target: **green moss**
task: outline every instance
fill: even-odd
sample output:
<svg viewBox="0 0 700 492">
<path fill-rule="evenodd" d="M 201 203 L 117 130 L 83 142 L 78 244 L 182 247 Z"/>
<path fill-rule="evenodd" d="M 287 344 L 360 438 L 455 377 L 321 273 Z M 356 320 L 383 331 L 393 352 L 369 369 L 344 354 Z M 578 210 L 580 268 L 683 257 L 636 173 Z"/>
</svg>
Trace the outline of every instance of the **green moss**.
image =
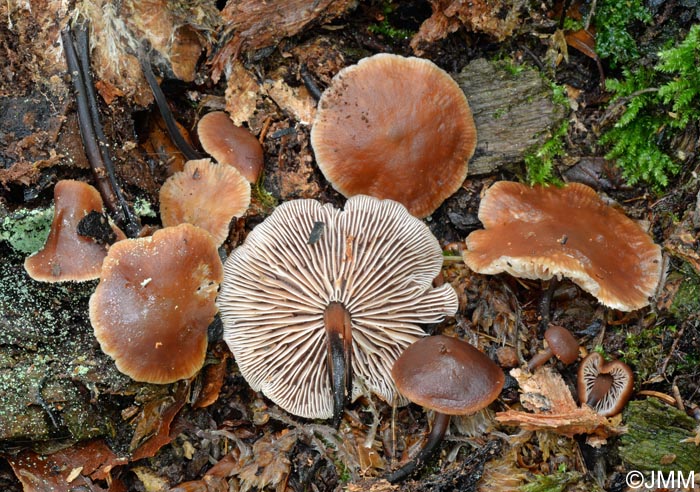
<svg viewBox="0 0 700 492">
<path fill-rule="evenodd" d="M 597 5 L 594 21 L 596 36 L 596 53 L 602 58 L 608 60 L 613 67 L 625 64 L 635 60 L 639 57 L 638 47 L 630 31 L 636 23 L 651 23 L 652 17 L 642 0 L 601 0 Z"/>
<path fill-rule="evenodd" d="M 566 467 L 562 465 L 556 472 L 549 475 L 536 475 L 532 481 L 521 486 L 520 489 L 523 492 L 563 492 L 571 484 L 578 482 L 582 477 L 580 473 L 575 471 L 566 471 Z"/>
<path fill-rule="evenodd" d="M 48 236 L 54 212 L 53 207 L 29 210 L 26 209 L 15 212 L 5 217 L 0 220 L 0 240 L 6 241 L 16 251 L 20 253 L 27 254 L 34 253 L 42 248 Z"/>
<path fill-rule="evenodd" d="M 636 333 L 627 333 L 625 341 L 626 349 L 622 351 L 621 357 L 623 361 L 634 368 L 635 374 L 635 378 L 639 381 L 644 381 L 654 374 L 657 368 L 658 361 L 662 359 L 665 355 L 664 344 L 669 342 L 669 339 L 677 330 L 676 326 L 656 325 Z"/>
<path fill-rule="evenodd" d="M 156 211 L 154 209 L 151 203 L 144 198 L 138 197 L 134 202 L 133 209 L 134 207 L 134 213 L 139 217 L 146 217 L 153 218 L 157 217 Z"/>
<path fill-rule="evenodd" d="M 373 24 L 368 27 L 368 29 L 372 34 L 381 35 L 394 40 L 402 40 L 409 39 L 416 33 L 410 30 L 398 28 L 392 26 L 386 18 L 379 23 Z"/>
<path fill-rule="evenodd" d="M 684 412 L 665 404 L 654 398 L 630 402 L 622 415 L 629 431 L 620 438 L 619 454 L 623 461 L 627 463 L 630 469 L 645 471 L 660 471 L 666 473 L 673 471 L 687 472 L 691 471 L 700 472 L 700 453 L 694 443 L 687 441 L 694 437 L 697 423 Z"/>
<path fill-rule="evenodd" d="M 568 121 L 564 121 L 542 145 L 527 152 L 524 158 L 527 172 L 527 180 L 532 185 L 555 184 L 559 184 L 560 180 L 554 176 L 554 162 L 556 158 L 561 157 L 564 153 L 564 138 L 568 131 Z"/>
<path fill-rule="evenodd" d="M 667 186 L 670 177 L 679 172 L 684 155 L 669 153 L 670 143 L 688 126 L 697 124 L 700 120 L 700 25 L 694 25 L 683 40 L 676 46 L 658 53 L 659 61 L 651 70 L 635 67 L 623 70 L 623 76 L 620 80 L 608 79 L 605 86 L 614 94 L 611 104 L 624 108 L 616 124 L 601 136 L 600 143 L 609 147 L 605 158 L 616 161 L 628 183 L 633 184 L 641 181 L 649 184 L 658 191 Z"/>
<path fill-rule="evenodd" d="M 674 298 L 670 308 L 670 312 L 679 319 L 683 319 L 689 316 L 700 312 L 700 278 L 688 264 L 684 263 L 679 272 L 683 277 L 678 290 Z"/>
</svg>

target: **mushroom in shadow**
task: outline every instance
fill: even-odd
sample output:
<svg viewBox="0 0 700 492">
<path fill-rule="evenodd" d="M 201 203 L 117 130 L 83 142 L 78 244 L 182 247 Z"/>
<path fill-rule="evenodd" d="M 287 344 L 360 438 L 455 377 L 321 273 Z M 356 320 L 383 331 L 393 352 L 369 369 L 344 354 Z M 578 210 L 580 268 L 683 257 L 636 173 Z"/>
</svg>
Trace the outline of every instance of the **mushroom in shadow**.
<svg viewBox="0 0 700 492">
<path fill-rule="evenodd" d="M 547 343 L 547 348 L 532 357 L 528 364 L 528 371 L 533 371 L 547 362 L 553 355 L 565 365 L 572 364 L 578 358 L 579 352 L 579 343 L 569 330 L 558 325 L 550 325 L 545 332 L 544 336 Z"/>
<path fill-rule="evenodd" d="M 634 383 L 634 377 L 631 368 L 623 362 L 618 360 L 606 361 L 600 353 L 592 352 L 581 363 L 579 368 L 577 385 L 579 399 L 582 404 L 586 404 L 605 417 L 613 416 L 621 412 L 632 395 Z"/>
<path fill-rule="evenodd" d="M 431 430 L 424 445 L 415 457 L 397 470 L 389 474 L 386 478 L 389 482 L 394 483 L 405 479 L 429 459 L 441 441 L 449 425 L 451 415 L 465 415 L 472 414 L 486 407 L 496 399 L 500 393 L 505 381 L 504 373 L 491 359 L 470 344 L 460 339 L 441 335 L 425 337 L 409 346 L 395 362 L 392 368 L 392 375 L 399 392 L 413 402 L 434 411 L 434 417 Z"/>
</svg>

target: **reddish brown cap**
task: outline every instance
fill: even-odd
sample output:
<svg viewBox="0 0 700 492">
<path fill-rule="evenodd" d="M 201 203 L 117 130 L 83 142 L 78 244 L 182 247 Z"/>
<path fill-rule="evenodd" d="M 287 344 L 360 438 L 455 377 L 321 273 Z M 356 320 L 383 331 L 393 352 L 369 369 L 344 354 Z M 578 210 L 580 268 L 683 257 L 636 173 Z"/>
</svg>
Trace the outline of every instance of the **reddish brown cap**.
<svg viewBox="0 0 700 492">
<path fill-rule="evenodd" d="M 99 285 L 90 299 L 90 320 L 103 352 L 113 358 L 119 370 L 137 381 L 164 384 L 193 376 L 203 365 L 207 346 L 207 329 L 216 314 L 215 296 L 223 274 L 223 268 L 210 234 L 189 223 L 156 231 L 152 237 L 120 241 L 113 246 L 104 262 Z"/>
<path fill-rule="evenodd" d="M 570 331 L 562 326 L 554 325 L 550 325 L 544 335 L 550 349 L 555 357 L 557 357 L 563 364 L 567 365 L 571 364 L 577 360 L 579 353 L 579 343 Z"/>
<path fill-rule="evenodd" d="M 262 147 L 258 140 L 247 129 L 236 126 L 225 112 L 212 112 L 205 115 L 198 124 L 197 131 L 200 142 L 205 151 L 221 164 L 227 164 L 234 167 L 251 183 L 255 183 L 260 175 L 264 163 L 264 159 Z"/>
<path fill-rule="evenodd" d="M 593 351 L 581 362 L 578 373 L 578 394 L 581 404 L 588 403 L 598 413 L 604 416 L 609 417 L 620 413 L 632 395 L 634 383 L 634 376 L 630 367 L 621 361 L 617 360 L 606 362 L 601 354 Z"/>
<path fill-rule="evenodd" d="M 93 239 L 79 235 L 77 231 L 79 222 L 92 211 L 103 213 L 103 203 L 99 192 L 92 186 L 82 182 L 71 180 L 60 180 L 54 188 L 54 215 L 49 235 L 43 249 L 25 259 L 24 268 L 33 280 L 49 282 L 74 281 L 84 281 L 98 278 L 109 245 L 96 243 Z M 124 233 L 112 224 L 113 230 L 119 239 L 125 238 Z"/>
<path fill-rule="evenodd" d="M 575 182 L 562 187 L 531 187 L 513 182 L 496 182 L 485 194 L 480 204 L 479 217 L 485 228 L 470 234 L 466 240 L 468 250 L 463 253 L 464 260 L 471 269 L 479 273 L 492 274 L 507 272 L 517 277 L 545 279 L 566 276 L 607 306 L 627 312 L 647 305 L 660 279 L 662 265 L 660 249 L 639 225 L 614 208 L 605 204 L 592 188 Z"/>
<path fill-rule="evenodd" d="M 233 217 L 240 217 L 245 213 L 250 203 L 250 184 L 234 167 L 212 163 L 210 159 L 201 159 L 187 162 L 182 172 L 178 172 L 166 180 L 160 190 L 160 208 L 162 224 L 167 227 L 187 223 L 195 225 L 207 231 L 212 235 L 217 246 L 222 244 L 227 237 L 230 223 Z"/>
<path fill-rule="evenodd" d="M 234 355 L 241 373 L 254 390 L 260 391 L 285 410 L 307 418 L 330 418 L 333 413 L 333 396 L 329 374 L 324 316 L 330 303 L 339 303 L 349 313 L 352 332 L 353 399 L 369 391 L 392 403 L 397 395 L 390 373 L 393 362 L 406 347 L 425 334 L 419 324 L 437 322 L 456 312 L 458 305 L 456 293 L 449 283 L 433 288 L 432 282 L 442 268 L 441 248 L 425 224 L 413 216 L 398 202 L 357 195 L 347 201 L 342 211 L 314 200 L 293 200 L 283 203 L 248 235 L 244 244 L 233 251 L 225 263 L 225 278 L 217 301 L 224 326 L 224 338 Z M 408 402 L 398 397 L 400 405 Z"/>
<path fill-rule="evenodd" d="M 411 401 L 444 414 L 459 415 L 471 414 L 486 407 L 498 397 L 505 382 L 504 373 L 491 359 L 467 342 L 456 338 L 439 335 L 420 339 L 408 347 L 394 363 L 391 373 L 398 390 Z"/>
<path fill-rule="evenodd" d="M 476 129 L 466 97 L 455 81 L 444 71 L 428 60 L 388 54 L 377 54 L 341 70 L 321 97 L 311 133 L 311 141 L 319 168 L 334 188 L 347 197 L 363 194 L 400 201 L 415 217 L 428 216 L 448 197 L 460 188 L 467 174 L 468 162 L 476 147 Z"/>
</svg>

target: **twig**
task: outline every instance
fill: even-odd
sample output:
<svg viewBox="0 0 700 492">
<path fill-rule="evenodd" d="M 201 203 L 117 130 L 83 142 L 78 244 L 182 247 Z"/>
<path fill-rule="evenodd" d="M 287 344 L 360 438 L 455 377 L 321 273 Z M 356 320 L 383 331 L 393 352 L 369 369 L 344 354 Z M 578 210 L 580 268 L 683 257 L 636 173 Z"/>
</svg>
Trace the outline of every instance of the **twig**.
<svg viewBox="0 0 700 492">
<path fill-rule="evenodd" d="M 310 95 L 313 97 L 316 102 L 318 102 L 322 96 L 322 92 L 311 75 L 306 64 L 301 64 L 300 69 L 300 75 L 303 82 Z"/>
<path fill-rule="evenodd" d="M 76 98 L 79 126 L 83 144 L 88 161 L 91 166 L 96 183 L 105 204 L 115 218 L 118 224 L 127 224 L 127 219 L 119 202 L 119 197 L 115 191 L 116 183 L 112 181 L 113 175 L 108 168 L 98 145 L 96 132 L 88 98 L 85 77 L 78 58 L 71 28 L 67 28 L 60 32 L 67 64 Z"/>
<path fill-rule="evenodd" d="M 180 132 L 176 122 L 164 94 L 161 89 L 156 79 L 147 56 L 145 50 L 141 49 L 138 54 L 138 58 L 144 75 L 152 91 L 157 106 L 166 125 L 166 128 L 173 142 L 183 154 L 187 160 L 192 160 L 201 159 L 202 155 L 193 148 L 185 139 Z"/>
</svg>

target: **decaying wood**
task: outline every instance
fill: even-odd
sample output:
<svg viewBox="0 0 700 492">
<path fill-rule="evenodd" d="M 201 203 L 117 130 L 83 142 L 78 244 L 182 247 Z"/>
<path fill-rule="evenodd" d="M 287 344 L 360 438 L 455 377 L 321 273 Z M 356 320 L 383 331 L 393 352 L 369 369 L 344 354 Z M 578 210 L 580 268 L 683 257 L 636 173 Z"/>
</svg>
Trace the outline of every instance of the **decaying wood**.
<svg viewBox="0 0 700 492">
<path fill-rule="evenodd" d="M 469 176 L 493 173 L 500 167 L 521 163 L 527 151 L 545 142 L 551 135 L 551 131 L 557 129 L 567 114 L 567 110 L 560 104 L 554 103 L 551 87 L 536 70 L 526 69 L 514 74 L 502 64 L 481 59 L 473 61 L 458 74 L 455 78 L 467 96 L 478 131 L 478 141 L 475 153 L 469 164 Z"/>
</svg>

